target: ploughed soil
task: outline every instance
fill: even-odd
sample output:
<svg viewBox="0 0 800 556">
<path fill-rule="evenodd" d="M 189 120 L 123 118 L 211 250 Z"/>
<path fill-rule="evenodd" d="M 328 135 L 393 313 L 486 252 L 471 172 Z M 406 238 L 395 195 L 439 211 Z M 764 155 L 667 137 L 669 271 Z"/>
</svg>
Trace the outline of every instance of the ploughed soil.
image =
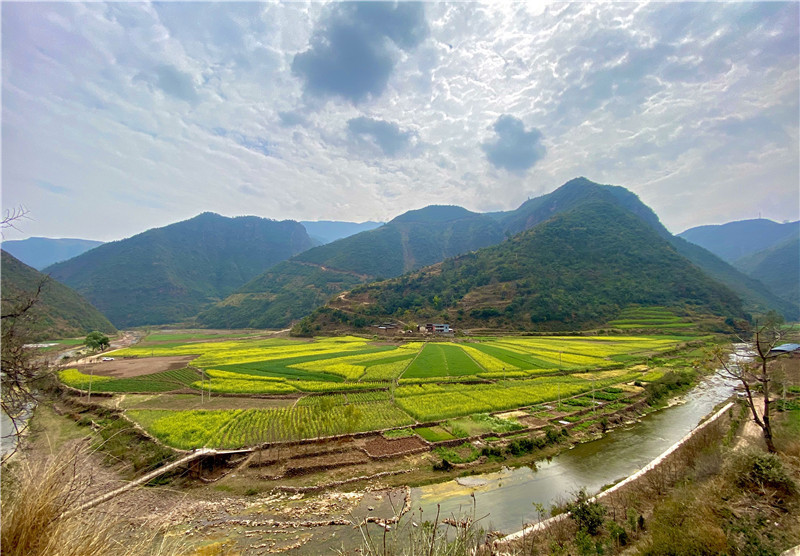
<svg viewBox="0 0 800 556">
<path fill-rule="evenodd" d="M 420 438 L 416 436 L 393 439 L 387 439 L 380 435 L 368 439 L 363 446 L 366 452 L 372 457 L 387 457 L 397 455 L 419 449 L 427 448 L 427 446 Z"/>
<path fill-rule="evenodd" d="M 102 356 L 97 356 L 88 363 L 76 365 L 83 373 L 90 371 L 96 375 L 118 378 L 127 378 L 150 374 L 164 371 L 181 369 L 187 367 L 191 361 L 198 355 L 155 357 L 128 359 L 116 358 L 112 361 L 102 361 Z"/>
</svg>

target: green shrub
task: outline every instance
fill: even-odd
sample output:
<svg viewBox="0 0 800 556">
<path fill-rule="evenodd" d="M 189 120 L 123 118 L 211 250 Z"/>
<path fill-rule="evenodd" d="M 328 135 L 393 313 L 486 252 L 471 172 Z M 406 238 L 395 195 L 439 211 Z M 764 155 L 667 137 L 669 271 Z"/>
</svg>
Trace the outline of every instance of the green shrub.
<svg viewBox="0 0 800 556">
<path fill-rule="evenodd" d="M 596 535 L 603 523 L 606 509 L 603 505 L 595 500 L 591 500 L 583 487 L 577 493 L 574 501 L 567 504 L 566 508 L 570 513 L 570 518 L 576 521 L 579 530 L 584 531 L 590 535 Z"/>
<path fill-rule="evenodd" d="M 774 489 L 787 495 L 797 492 L 797 486 L 785 470 L 777 455 L 755 450 L 747 450 L 736 455 L 732 463 L 735 483 L 741 488 L 748 489 L 761 489 L 765 487 Z"/>
</svg>

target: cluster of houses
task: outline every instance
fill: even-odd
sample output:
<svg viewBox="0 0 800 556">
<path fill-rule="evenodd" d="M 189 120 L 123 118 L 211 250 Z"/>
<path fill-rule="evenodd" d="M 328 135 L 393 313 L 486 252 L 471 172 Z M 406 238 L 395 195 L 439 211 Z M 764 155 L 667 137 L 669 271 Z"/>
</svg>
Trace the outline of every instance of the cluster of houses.
<svg viewBox="0 0 800 556">
<path fill-rule="evenodd" d="M 455 330 L 451 328 L 449 324 L 443 323 L 429 323 L 418 326 L 418 332 L 429 334 L 453 334 Z M 395 331 L 401 327 L 395 323 L 382 323 L 376 327 L 382 331 Z"/>
</svg>

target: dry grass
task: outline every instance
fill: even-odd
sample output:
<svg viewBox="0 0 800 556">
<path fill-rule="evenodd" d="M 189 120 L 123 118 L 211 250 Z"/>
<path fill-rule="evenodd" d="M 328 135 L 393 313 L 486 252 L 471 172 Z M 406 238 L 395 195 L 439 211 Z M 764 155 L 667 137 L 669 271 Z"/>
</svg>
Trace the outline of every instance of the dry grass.
<svg viewBox="0 0 800 556">
<path fill-rule="evenodd" d="M 173 554 L 181 552 L 181 547 L 159 541 L 161 535 L 140 531 L 134 534 L 111 514 L 95 511 L 76 514 L 72 511 L 85 496 L 92 480 L 82 470 L 86 468 L 87 454 L 83 449 L 73 449 L 50 457 L 31 462 L 26 459 L 20 459 L 3 469 L 2 510 L 2 521 L 0 525 L 0 550 L 4 556 L 74 556 L 148 554 Z"/>
</svg>

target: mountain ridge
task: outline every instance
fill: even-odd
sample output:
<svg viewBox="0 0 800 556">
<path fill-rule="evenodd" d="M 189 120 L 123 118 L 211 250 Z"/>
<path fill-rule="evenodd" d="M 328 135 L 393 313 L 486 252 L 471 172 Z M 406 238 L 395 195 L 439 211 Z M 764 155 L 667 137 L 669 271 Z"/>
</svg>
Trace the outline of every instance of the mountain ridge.
<svg viewBox="0 0 800 556">
<path fill-rule="evenodd" d="M 120 327 L 178 322 L 193 317 L 203 308 L 231 293 L 238 287 L 273 265 L 311 247 L 312 243 L 304 227 L 295 221 L 278 221 L 249 216 L 230 218 L 206 211 L 191 219 L 146 231 L 126 239 L 107 243 L 70 260 L 50 266 L 46 271 L 84 295 Z"/>
<path fill-rule="evenodd" d="M 741 302 L 732 290 L 708 277 L 637 216 L 608 201 L 593 201 L 562 212 L 499 244 L 453 258 L 404 276 L 357 287 L 317 310 L 296 328 L 301 333 L 326 331 L 338 324 L 355 329 L 389 320 L 449 322 L 457 327 L 511 327 L 520 330 L 570 330 L 603 324 L 629 305 L 681 305 L 723 316 L 744 317 Z"/>
<path fill-rule="evenodd" d="M 30 314 L 26 316 L 30 321 L 31 341 L 79 336 L 95 330 L 111 334 L 117 330 L 106 317 L 75 291 L 22 262 L 6 251 L 2 250 L 2 295 L 3 315 L 7 314 L 10 309 L 17 300 L 30 297 L 42 286 L 37 303 L 30 310 Z"/>
</svg>

